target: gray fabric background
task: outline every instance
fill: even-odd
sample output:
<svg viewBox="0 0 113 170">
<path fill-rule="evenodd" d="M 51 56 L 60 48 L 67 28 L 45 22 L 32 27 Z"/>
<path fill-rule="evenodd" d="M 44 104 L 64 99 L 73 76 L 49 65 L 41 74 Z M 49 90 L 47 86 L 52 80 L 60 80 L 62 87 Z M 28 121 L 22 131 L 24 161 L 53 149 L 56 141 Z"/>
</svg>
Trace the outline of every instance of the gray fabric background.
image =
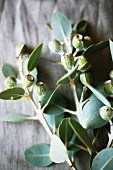
<svg viewBox="0 0 113 170">
<path fill-rule="evenodd" d="M 15 64 L 15 45 L 18 43 L 25 43 L 34 47 L 39 43 L 44 42 L 44 46 L 42 56 L 50 58 L 57 60 L 58 58 L 54 55 L 50 53 L 47 45 L 53 36 L 45 25 L 46 22 L 50 22 L 53 11 L 57 9 L 65 14 L 71 21 L 71 22 L 78 21 L 81 19 L 85 19 L 89 21 L 91 25 L 91 29 L 90 32 L 95 40 L 100 40 L 109 38 L 113 38 L 113 0 L 0 0 L 0 67 L 6 62 L 11 64 Z M 34 144 L 39 143 L 49 143 L 49 138 L 45 131 L 38 122 L 30 122 L 14 124 L 16 123 L 0 123 L 0 170 L 41 170 L 44 168 L 35 168 L 27 164 L 24 160 L 24 150 L 28 147 Z M 25 113 L 32 115 L 33 111 L 28 103 L 23 99 L 15 102 L 11 101 L 6 102 L 1 100 L 0 103 L 0 115 L 2 116 L 3 114 L 8 112 Z M 54 65 L 49 65 L 47 62 L 44 64 L 42 59 L 40 66 L 43 70 L 42 79 L 40 79 L 47 83 L 47 85 L 51 87 L 55 87 L 55 83 L 58 78 L 64 73 L 63 69 Z M 67 164 L 65 164 L 50 166 L 52 167 L 45 168 L 45 170 L 68 170 L 69 168 Z M 105 70 L 109 70 L 106 65 L 106 59 L 101 60 L 97 64 L 96 70 L 101 71 L 100 64 L 104 63 L 103 64 Z M 0 76 L 0 91 L 5 88 L 3 82 L 3 78 L 4 77 Z M 66 85 L 63 89 L 64 95 L 65 93 Z M 104 52 L 104 57 L 106 54 Z"/>
</svg>

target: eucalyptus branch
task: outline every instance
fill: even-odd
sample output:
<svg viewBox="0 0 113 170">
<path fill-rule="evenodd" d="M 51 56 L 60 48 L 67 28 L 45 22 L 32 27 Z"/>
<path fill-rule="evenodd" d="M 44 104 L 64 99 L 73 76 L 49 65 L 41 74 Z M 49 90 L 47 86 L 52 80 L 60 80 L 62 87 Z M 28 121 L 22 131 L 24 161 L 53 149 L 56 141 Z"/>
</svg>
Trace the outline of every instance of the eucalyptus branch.
<svg viewBox="0 0 113 170">
<path fill-rule="evenodd" d="M 39 167 L 44 167 L 49 165 L 53 162 L 60 163 L 67 161 L 72 170 L 78 170 L 73 165 L 75 156 L 78 149 L 88 151 L 92 160 L 91 154 L 94 153 L 95 157 L 92 162 L 91 169 L 99 169 L 103 167 L 109 167 L 112 159 L 113 152 L 112 143 L 109 146 L 108 135 L 109 127 L 105 126 L 108 122 L 112 125 L 113 111 L 112 104 L 106 96 L 101 92 L 99 88 L 94 88 L 91 84 L 91 76 L 90 71 L 91 65 L 87 58 L 90 55 L 109 46 L 112 58 L 113 60 L 113 43 L 111 40 L 103 41 L 97 44 L 92 44 L 91 38 L 86 34 L 87 22 L 83 20 L 78 23 L 73 27 L 66 17 L 58 11 L 53 14 L 52 18 L 51 29 L 54 33 L 55 39 L 49 42 L 49 47 L 52 52 L 61 56 L 61 63 L 46 58 L 46 60 L 63 66 L 66 72 L 66 74 L 59 79 L 56 84 L 58 85 L 52 93 L 48 90 L 43 82 L 39 82 L 37 77 L 38 75 L 37 66 L 42 49 L 43 44 L 39 44 L 29 56 L 24 53 L 24 44 L 18 46 L 17 57 L 17 62 L 19 74 L 15 68 L 9 64 L 4 64 L 2 70 L 3 74 L 6 79 L 5 83 L 8 88 L 0 93 L 0 99 L 7 100 L 17 100 L 23 98 L 28 99 L 36 114 L 31 116 L 24 114 L 11 114 L 3 115 L 3 119 L 0 121 L 13 122 L 21 122 L 29 120 L 38 120 L 42 125 L 50 137 L 51 141 L 50 145 L 44 144 L 39 144 L 32 146 L 25 151 L 25 159 L 34 166 Z M 76 111 L 68 109 L 67 103 L 62 95 L 56 91 L 60 86 L 69 82 L 76 108 Z M 109 73 L 110 80 L 106 81 L 102 87 L 107 96 L 113 98 L 113 70 Z M 91 141 L 87 133 L 87 129 L 98 129 L 98 133 L 95 135 Z M 79 93 L 77 88 L 79 83 L 84 85 L 80 100 L 78 97 Z M 87 87 L 92 93 L 87 100 L 85 95 Z M 68 118 L 66 117 L 65 112 L 77 116 L 77 121 L 68 114 Z M 104 142 L 102 146 L 100 146 L 102 138 Z M 75 80 L 76 76 L 80 81 Z M 56 92 L 56 94 L 53 99 L 54 92 Z M 78 144 L 78 140 L 80 141 L 80 145 Z M 101 150 L 103 146 L 104 150 Z"/>
</svg>

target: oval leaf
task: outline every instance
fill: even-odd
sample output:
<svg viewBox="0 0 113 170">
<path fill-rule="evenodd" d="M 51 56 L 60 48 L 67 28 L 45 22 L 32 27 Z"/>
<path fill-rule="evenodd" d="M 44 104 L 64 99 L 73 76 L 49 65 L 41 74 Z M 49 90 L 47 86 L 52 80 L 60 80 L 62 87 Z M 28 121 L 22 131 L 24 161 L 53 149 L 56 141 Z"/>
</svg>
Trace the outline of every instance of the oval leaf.
<svg viewBox="0 0 113 170">
<path fill-rule="evenodd" d="M 35 48 L 33 52 L 31 54 L 28 61 L 28 68 L 27 66 L 29 73 L 31 71 L 37 66 L 38 62 L 42 49 L 43 44 L 40 44 L 39 46 Z"/>
<path fill-rule="evenodd" d="M 50 101 L 50 102 L 45 109 L 45 114 L 52 115 L 59 115 L 65 112 L 66 111 L 63 109 L 67 107 L 65 98 L 64 97 L 60 92 L 56 91 L 55 92 Z M 42 100 L 41 105 L 42 107 L 45 106 L 48 101 L 50 97 L 53 92 L 52 90 L 48 90 L 46 94 Z M 35 101 L 36 101 L 36 97 L 35 96 Z M 36 102 L 36 103 L 38 104 L 38 102 Z M 59 99 L 60 97 L 60 101 Z"/>
<path fill-rule="evenodd" d="M 23 97 L 25 92 L 23 88 L 19 87 L 13 87 L 15 88 L 8 89 L 4 91 L 3 90 L 0 94 L 0 99 L 7 100 L 15 100 L 19 99 Z"/>
<path fill-rule="evenodd" d="M 110 102 L 106 99 L 106 97 L 93 87 L 89 84 L 87 83 L 89 82 L 84 81 L 85 79 L 84 80 L 85 73 L 83 74 L 81 74 L 80 79 L 82 83 L 83 84 L 90 89 L 93 94 L 104 104 L 109 107 L 111 107 L 111 106 Z"/>
<path fill-rule="evenodd" d="M 80 140 L 89 150 L 90 151 L 94 151 L 95 150 L 89 138 L 87 133 L 84 128 L 80 125 L 80 123 L 71 118 L 67 119 L 69 120 L 69 123 L 72 128 L 74 132 Z"/>
<path fill-rule="evenodd" d="M 69 123 L 68 118 L 64 118 L 66 119 L 63 119 L 58 128 L 58 130 L 60 138 L 65 145 L 66 147 L 67 145 L 67 144 L 71 139 L 73 136 L 73 131 Z"/>
<path fill-rule="evenodd" d="M 112 170 L 113 168 L 113 148 L 108 148 L 106 149 L 105 149 L 98 153 L 96 157 L 94 159 L 92 165 L 91 170 L 98 170 L 96 169 L 101 170 Z"/>
<path fill-rule="evenodd" d="M 113 43 L 110 39 L 109 41 L 109 45 L 111 54 L 112 60 L 113 62 Z"/>
<path fill-rule="evenodd" d="M 103 49 L 109 46 L 109 41 L 108 40 L 106 41 L 102 41 L 96 44 L 94 44 L 90 46 L 84 51 L 83 55 L 86 57 L 90 55 Z"/>
<path fill-rule="evenodd" d="M 59 137 L 54 134 L 53 135 L 51 139 L 50 154 L 50 158 L 53 162 L 57 163 L 61 163 L 66 161 L 68 157 L 68 156 L 66 148 L 62 142 Z"/>
<path fill-rule="evenodd" d="M 108 122 L 101 118 L 100 113 L 99 115 L 99 110 L 103 105 L 103 104 L 96 96 L 92 94 L 90 98 L 89 102 L 87 102 L 83 108 L 81 115 L 81 123 L 84 128 L 88 128 L 92 129 L 99 128 L 103 126 L 108 123 Z"/>
<path fill-rule="evenodd" d="M 53 13 L 51 27 L 52 25 L 52 31 L 53 31 L 55 36 L 57 40 L 61 42 L 65 42 L 65 39 L 69 38 L 70 35 L 72 30 L 71 27 L 71 25 L 67 18 L 60 12 L 56 11 L 58 12 Z"/>
<path fill-rule="evenodd" d="M 52 162 L 50 159 L 49 154 L 50 150 L 50 146 L 46 144 L 38 144 L 33 146 L 32 146 L 25 151 L 25 158 L 27 162 L 36 167 L 44 167 L 49 165 L 53 163 Z"/>
<path fill-rule="evenodd" d="M 58 128 L 59 125 L 64 117 L 64 114 L 56 115 L 52 115 L 44 114 L 44 116 L 46 120 L 50 127 L 54 130 L 54 128 Z"/>
<path fill-rule="evenodd" d="M 5 78 L 10 77 L 8 76 L 12 76 L 16 78 L 17 78 L 18 74 L 17 69 L 16 71 L 16 67 L 15 69 L 12 65 L 8 64 L 4 64 L 2 68 L 2 72 Z"/>
<path fill-rule="evenodd" d="M 0 121 L 9 122 L 23 122 L 27 120 L 29 120 L 30 116 L 22 114 L 12 113 L 9 114 L 9 112 L 7 115 L 3 115 L 1 119 L 0 120 Z"/>
</svg>

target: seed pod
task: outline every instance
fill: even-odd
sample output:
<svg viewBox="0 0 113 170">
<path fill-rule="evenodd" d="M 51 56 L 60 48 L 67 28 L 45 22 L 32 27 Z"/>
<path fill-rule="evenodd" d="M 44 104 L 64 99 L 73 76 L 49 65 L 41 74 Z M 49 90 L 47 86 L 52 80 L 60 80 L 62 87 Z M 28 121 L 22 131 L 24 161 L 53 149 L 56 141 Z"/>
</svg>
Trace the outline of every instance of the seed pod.
<svg viewBox="0 0 113 170">
<path fill-rule="evenodd" d="M 76 48 L 82 48 L 83 46 L 83 36 L 81 34 L 77 34 L 73 37 L 72 41 L 72 45 Z"/>
<path fill-rule="evenodd" d="M 100 115 L 102 118 L 103 119 L 107 121 L 110 121 L 113 117 L 113 112 L 111 108 L 107 106 L 104 106 L 100 108 L 99 111 Z"/>
<path fill-rule="evenodd" d="M 111 97 L 113 97 L 113 86 L 111 80 L 109 80 L 105 82 L 104 85 L 104 90 L 107 95 Z"/>
<path fill-rule="evenodd" d="M 62 52 L 62 47 L 59 41 L 55 40 L 51 40 L 53 41 L 50 41 L 48 45 L 50 50 L 54 53 L 59 54 Z"/>
<path fill-rule="evenodd" d="M 32 75 L 28 74 L 29 75 L 26 75 L 24 84 L 26 88 L 27 88 L 33 85 L 34 81 L 34 77 Z"/>
<path fill-rule="evenodd" d="M 5 83 L 8 88 L 12 88 L 16 86 L 17 86 L 17 82 L 15 78 L 16 77 L 9 76 L 11 77 L 8 77 L 5 81 Z"/>
<path fill-rule="evenodd" d="M 86 58 L 84 56 L 80 56 L 78 60 L 78 69 L 80 72 L 84 72 L 88 71 L 91 67 L 91 66 L 88 62 Z"/>
<path fill-rule="evenodd" d="M 42 82 L 38 82 L 40 83 L 36 83 L 34 87 L 34 91 L 36 95 L 40 96 L 44 96 L 46 93 L 46 85 Z"/>
<path fill-rule="evenodd" d="M 72 68 L 74 65 L 74 58 L 72 54 L 68 54 L 70 55 L 66 55 L 65 58 L 66 66 L 67 64 L 68 69 L 72 69 Z"/>
</svg>

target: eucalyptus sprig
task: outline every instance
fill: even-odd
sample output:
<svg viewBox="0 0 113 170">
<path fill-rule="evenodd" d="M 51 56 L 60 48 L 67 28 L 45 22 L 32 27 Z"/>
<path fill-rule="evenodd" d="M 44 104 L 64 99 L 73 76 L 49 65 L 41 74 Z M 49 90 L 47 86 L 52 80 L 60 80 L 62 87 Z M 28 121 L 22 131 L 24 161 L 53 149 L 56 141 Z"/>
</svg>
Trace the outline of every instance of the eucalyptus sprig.
<svg viewBox="0 0 113 170">
<path fill-rule="evenodd" d="M 87 33 L 87 29 L 88 25 L 87 21 L 83 20 L 72 25 L 66 17 L 58 11 L 53 14 L 50 26 L 49 27 L 54 34 L 55 39 L 50 41 L 48 45 L 51 52 L 59 55 L 60 59 L 58 62 L 47 60 L 51 62 L 62 65 L 66 73 L 56 82 L 56 88 L 53 90 L 49 89 L 45 83 L 40 81 L 38 77 L 38 71 L 37 67 L 41 53 L 43 44 L 38 45 L 30 55 L 25 51 L 26 45 L 18 45 L 16 49 L 16 62 L 18 69 L 8 64 L 3 64 L 2 71 L 5 78 L 5 84 L 8 88 L 0 93 L 0 99 L 7 100 L 18 100 L 23 98 L 29 102 L 34 109 L 35 113 L 34 115 L 18 114 L 13 113 L 5 115 L 0 119 L 0 121 L 13 122 L 21 122 L 33 120 L 41 123 L 50 137 L 50 144 L 36 144 L 25 150 L 25 160 L 32 165 L 36 167 L 43 167 L 51 165 L 53 163 L 61 163 L 67 161 L 71 169 L 76 170 L 80 170 L 75 160 L 78 152 L 83 151 L 87 153 L 89 157 L 89 162 L 87 162 L 87 170 L 107 169 L 112 170 L 113 164 L 113 151 L 112 144 L 109 140 L 109 126 L 112 126 L 113 111 L 112 100 L 107 97 L 113 97 L 113 71 L 110 72 L 110 80 L 97 87 L 93 87 L 93 83 L 91 71 L 91 64 L 88 60 L 88 56 L 89 56 L 107 47 L 110 47 L 111 56 L 113 56 L 113 42 L 110 40 L 106 41 L 102 41 L 97 44 L 93 44 L 91 37 Z M 72 97 L 68 93 L 66 99 L 58 90 L 62 84 L 64 85 L 68 83 L 70 86 Z M 92 132 L 92 136 L 88 133 L 89 129 Z M 83 166 L 84 168 L 84 164 L 82 161 Z"/>
</svg>

